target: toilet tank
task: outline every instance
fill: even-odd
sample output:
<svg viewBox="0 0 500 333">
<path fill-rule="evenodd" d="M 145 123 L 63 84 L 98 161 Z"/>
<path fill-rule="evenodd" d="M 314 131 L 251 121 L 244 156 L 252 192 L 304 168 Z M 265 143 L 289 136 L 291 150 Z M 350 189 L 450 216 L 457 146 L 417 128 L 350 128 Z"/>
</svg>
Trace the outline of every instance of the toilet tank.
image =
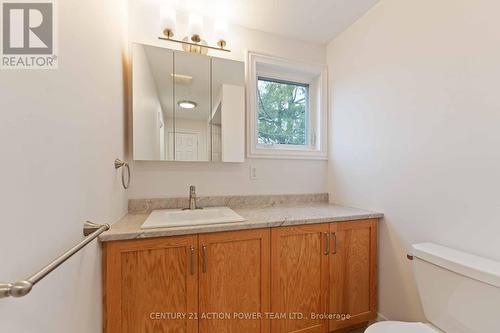
<svg viewBox="0 0 500 333">
<path fill-rule="evenodd" d="M 495 261 L 469 254 L 432 243 L 412 244 L 413 267 L 420 297 L 426 318 L 434 325 L 446 333 L 487 333 L 500 332 L 500 262 Z"/>
</svg>

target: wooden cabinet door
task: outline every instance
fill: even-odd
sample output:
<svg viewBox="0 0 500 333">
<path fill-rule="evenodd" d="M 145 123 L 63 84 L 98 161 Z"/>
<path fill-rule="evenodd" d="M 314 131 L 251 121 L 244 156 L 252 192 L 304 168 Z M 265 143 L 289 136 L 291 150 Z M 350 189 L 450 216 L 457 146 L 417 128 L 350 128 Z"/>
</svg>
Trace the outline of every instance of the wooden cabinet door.
<svg viewBox="0 0 500 333">
<path fill-rule="evenodd" d="M 105 298 L 104 333 L 197 333 L 198 325 L 196 319 L 189 318 L 189 313 L 197 313 L 198 307 L 196 251 L 197 236 L 186 236 L 112 242 L 104 243 L 103 259 L 104 267 L 104 290 Z M 186 314 L 186 317 L 174 319 L 168 317 L 172 313 Z"/>
<path fill-rule="evenodd" d="M 332 331 L 367 322 L 376 318 L 377 312 L 376 306 L 377 238 L 377 220 L 362 220 L 362 221 L 331 223 L 330 228 L 332 245 L 330 259 L 330 287 L 329 314 L 349 315 L 349 319 L 341 320 L 335 319 L 329 320 L 329 330 Z"/>
<path fill-rule="evenodd" d="M 276 317 L 271 321 L 271 332 L 276 333 L 290 333 L 294 332 L 309 333 L 322 333 L 327 331 L 327 321 L 323 319 L 312 318 L 311 314 L 322 314 L 326 312 L 327 308 L 328 282 L 328 246 L 329 224 L 317 224 L 315 225 L 307 225 L 275 228 L 271 230 L 271 309 L 273 316 L 286 316 L 284 318 Z"/>
<path fill-rule="evenodd" d="M 258 229 L 252 230 L 203 234 L 199 235 L 200 258 L 199 263 L 199 333 L 232 333 L 236 332 L 253 333 L 269 333 L 269 323 L 265 316 L 269 309 L 269 229 Z M 248 318 L 253 315 L 261 317 Z"/>
</svg>

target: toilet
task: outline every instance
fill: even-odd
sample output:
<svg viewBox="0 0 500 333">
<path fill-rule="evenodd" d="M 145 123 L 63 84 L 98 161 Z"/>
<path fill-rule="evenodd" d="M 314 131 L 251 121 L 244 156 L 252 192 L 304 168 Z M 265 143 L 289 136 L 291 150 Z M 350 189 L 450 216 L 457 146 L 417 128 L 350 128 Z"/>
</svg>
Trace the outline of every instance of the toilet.
<svg viewBox="0 0 500 333">
<path fill-rule="evenodd" d="M 422 243 L 412 245 L 411 253 L 407 256 L 412 261 L 413 270 L 425 316 L 429 323 L 414 323 L 391 321 L 379 322 L 370 326 L 364 333 L 493 333 L 500 332 L 500 262 L 495 261 L 459 251 L 432 243 Z"/>
</svg>

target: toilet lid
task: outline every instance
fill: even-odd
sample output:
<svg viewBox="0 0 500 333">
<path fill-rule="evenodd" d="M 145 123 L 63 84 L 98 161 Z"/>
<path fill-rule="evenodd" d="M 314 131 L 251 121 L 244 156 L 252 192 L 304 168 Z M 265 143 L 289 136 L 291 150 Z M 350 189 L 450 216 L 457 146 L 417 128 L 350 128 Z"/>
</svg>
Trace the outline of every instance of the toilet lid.
<svg viewBox="0 0 500 333">
<path fill-rule="evenodd" d="M 436 333 L 441 331 L 433 328 L 429 325 L 422 323 L 410 323 L 406 322 L 386 321 L 382 321 L 384 322 L 379 322 L 372 325 L 364 332 L 367 333 Z"/>
</svg>

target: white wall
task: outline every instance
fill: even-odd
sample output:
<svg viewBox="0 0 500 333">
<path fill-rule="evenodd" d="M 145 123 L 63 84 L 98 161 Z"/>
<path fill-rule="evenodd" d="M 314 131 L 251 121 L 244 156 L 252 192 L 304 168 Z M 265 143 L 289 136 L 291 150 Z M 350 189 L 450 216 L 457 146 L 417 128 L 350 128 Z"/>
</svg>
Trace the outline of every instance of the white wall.
<svg viewBox="0 0 500 333">
<path fill-rule="evenodd" d="M 383 0 L 328 47 L 328 60 L 333 78 L 333 112 L 329 187 L 336 202 L 382 211 L 387 217 L 381 225 L 380 250 L 380 312 L 391 319 L 416 320 L 423 318 L 409 262 L 405 258 L 407 247 L 413 242 L 432 241 L 494 259 L 500 260 L 500 197 L 499 193 L 500 183 L 500 65 L 500 22 L 498 18 L 500 2 L 493 0 L 419 0 Z"/>
<path fill-rule="evenodd" d="M 154 162 L 136 162 L 132 164 L 133 177 L 130 190 L 130 198 L 142 198 L 187 195 L 189 184 L 198 185 L 198 193 L 203 194 L 253 194 L 326 192 L 327 161 L 290 160 L 249 160 L 241 164 L 204 163 Z M 208 54 L 240 61 L 245 61 L 245 50 L 250 50 L 317 64 L 326 64 L 326 46 L 311 44 L 237 26 L 229 26 L 228 48 L 232 49 L 231 53 L 212 51 Z M 139 42 L 163 47 L 178 48 L 177 44 L 157 40 L 160 31 L 159 22 L 160 1 L 129 0 L 130 22 L 130 38 L 132 42 Z M 178 30 L 177 37 L 183 37 L 186 30 L 186 15 L 178 13 Z M 256 166 L 260 180 L 250 181 L 250 165 Z M 208 18 L 206 22 L 207 31 L 212 31 L 211 22 Z M 208 42 L 214 43 L 213 37 L 207 34 Z"/>
<path fill-rule="evenodd" d="M 0 209 L 1 213 L 0 270 L 0 282 L 11 282 L 27 277 L 82 239 L 82 224 L 87 219 L 100 223 L 113 222 L 126 212 L 126 196 L 113 166 L 114 157 L 124 157 L 124 96 L 122 59 L 124 4 L 122 0 L 99 1 L 57 0 L 59 15 L 59 69 L 54 71 L 0 71 Z M 99 244 L 93 243 L 43 280 L 25 298 L 0 300 L 0 332 L 31 333 L 80 333 L 101 332 L 102 301 L 101 284 L 101 262 Z"/>
</svg>

